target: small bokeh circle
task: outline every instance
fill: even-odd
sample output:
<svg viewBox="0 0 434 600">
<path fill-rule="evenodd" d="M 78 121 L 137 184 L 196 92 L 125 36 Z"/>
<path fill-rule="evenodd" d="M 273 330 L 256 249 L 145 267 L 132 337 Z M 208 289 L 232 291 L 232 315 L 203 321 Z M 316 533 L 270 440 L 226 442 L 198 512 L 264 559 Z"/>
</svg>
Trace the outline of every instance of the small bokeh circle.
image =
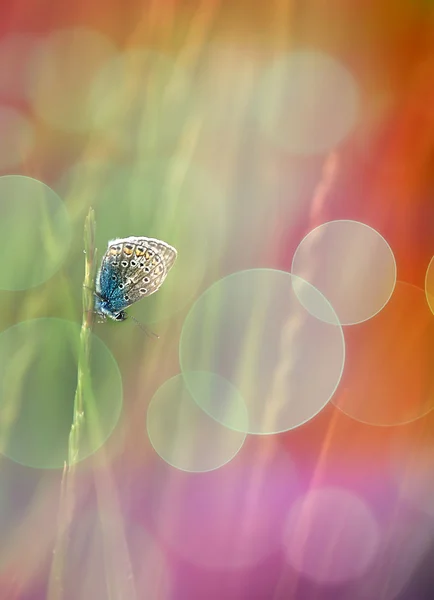
<svg viewBox="0 0 434 600">
<path fill-rule="evenodd" d="M 29 62 L 30 83 L 29 92 L 33 109 L 38 116 L 55 129 L 68 132 L 81 133 L 88 133 L 94 126 L 94 116 L 89 107 L 90 89 L 99 71 L 116 53 L 116 47 L 110 39 L 100 32 L 86 27 L 73 27 L 51 31 L 38 45 Z"/>
<path fill-rule="evenodd" d="M 144 156 L 148 152 L 172 143 L 179 139 L 187 125 L 187 117 L 192 101 L 190 78 L 187 71 L 169 56 L 147 48 L 134 48 L 115 55 L 103 65 L 96 75 L 90 89 L 88 108 L 92 118 L 94 128 L 105 136 L 120 151 L 133 150 Z"/>
<path fill-rule="evenodd" d="M 242 448 L 246 435 L 229 429 L 205 413 L 192 398 L 184 382 L 182 375 L 177 375 L 162 384 L 153 397 L 149 405 L 147 415 L 147 432 L 152 445 L 161 458 L 176 469 L 192 472 L 202 472 L 217 469 L 230 461 Z M 230 398 L 247 420 L 246 410 L 237 390 L 221 377 L 212 373 L 194 372 L 189 374 L 190 380 L 197 382 L 203 392 L 214 394 L 222 398 Z"/>
<path fill-rule="evenodd" d="M 278 145 L 297 155 L 311 155 L 324 153 L 330 151 L 350 134 L 356 123 L 359 105 L 359 91 L 354 77 L 346 67 L 333 57 L 319 51 L 307 50 L 298 50 L 281 57 L 270 63 L 262 79 L 262 83 L 266 104 L 260 108 L 257 117 L 264 133 Z"/>
<path fill-rule="evenodd" d="M 41 41 L 41 37 L 32 33 L 17 33 L 13 32 L 11 27 L 11 33 L 7 33 L 0 38 L 0 94 L 1 98 L 11 102 L 27 102 L 28 98 L 31 73 L 31 66 L 32 58 L 38 50 L 38 47 Z"/>
<path fill-rule="evenodd" d="M 33 148 L 34 140 L 34 134 L 33 127 L 30 121 L 26 116 L 16 109 L 8 106 L 0 106 L 0 138 L 2 142 L 0 149 L 0 169 L 9 169 L 24 164 Z"/>
<path fill-rule="evenodd" d="M 321 583 L 336 584 L 356 579 L 362 576 L 375 558 L 380 539 L 379 528 L 368 506 L 356 495 L 344 489 L 329 487 L 310 491 L 295 502 L 290 509 L 284 532 L 284 544 L 286 561 L 296 570 L 309 578 Z"/>
<path fill-rule="evenodd" d="M 395 258 L 389 245 L 382 235 L 366 224 L 352 220 L 335 220 L 320 225 L 308 233 L 299 244 L 293 256 L 291 272 L 305 279 L 322 292 L 332 305 L 342 325 L 351 325 L 360 323 L 375 316 L 387 304 L 395 288 L 397 273 Z M 315 311 L 314 307 L 306 305 L 307 310 Z M 318 319 L 322 316 L 312 312 Z"/>
</svg>

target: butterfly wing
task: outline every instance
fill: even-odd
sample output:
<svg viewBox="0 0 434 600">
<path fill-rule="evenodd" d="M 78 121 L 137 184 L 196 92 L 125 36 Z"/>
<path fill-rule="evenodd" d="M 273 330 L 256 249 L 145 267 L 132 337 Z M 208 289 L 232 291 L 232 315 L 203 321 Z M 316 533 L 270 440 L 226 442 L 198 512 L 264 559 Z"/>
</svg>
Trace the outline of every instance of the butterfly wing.
<svg viewBox="0 0 434 600">
<path fill-rule="evenodd" d="M 99 281 L 101 289 L 100 293 L 106 297 L 115 310 L 121 310 L 141 299 L 154 293 L 159 289 L 176 260 L 177 252 L 175 248 L 160 240 L 153 238 L 131 236 L 127 238 L 116 239 L 109 242 L 106 253 L 103 258 Z"/>
<path fill-rule="evenodd" d="M 122 280 L 122 276 L 118 269 L 118 264 L 114 257 L 107 252 L 106 252 L 101 263 L 101 267 L 96 280 L 96 290 L 99 296 L 107 302 L 109 308 L 113 314 L 117 314 L 127 306 L 124 298 Z"/>
</svg>

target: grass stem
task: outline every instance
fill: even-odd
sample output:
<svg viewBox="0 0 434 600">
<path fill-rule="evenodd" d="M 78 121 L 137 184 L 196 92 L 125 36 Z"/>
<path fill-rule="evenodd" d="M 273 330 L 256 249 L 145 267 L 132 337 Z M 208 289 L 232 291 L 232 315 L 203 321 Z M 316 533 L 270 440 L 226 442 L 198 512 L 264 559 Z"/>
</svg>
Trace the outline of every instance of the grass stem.
<svg viewBox="0 0 434 600">
<path fill-rule="evenodd" d="M 95 227 L 95 216 L 94 211 L 91 207 L 85 221 L 84 234 L 85 274 L 83 288 L 83 316 L 80 337 L 78 360 L 78 370 L 77 385 L 74 402 L 73 420 L 69 437 L 68 454 L 68 462 L 69 470 L 80 459 L 80 445 L 85 418 L 84 409 L 84 402 L 85 392 L 90 384 L 90 352 L 92 328 L 94 319 L 94 297 L 96 266 Z"/>
<path fill-rule="evenodd" d="M 70 530 L 73 519 L 76 502 L 74 480 L 75 476 L 74 467 L 80 458 L 80 452 L 85 423 L 85 394 L 89 393 L 91 383 L 90 372 L 90 350 L 92 329 L 94 318 L 94 293 L 96 256 L 95 239 L 95 218 L 94 211 L 91 207 L 86 218 L 84 230 L 85 274 L 83 288 L 83 315 L 79 341 L 77 386 L 74 399 L 73 418 L 68 443 L 68 460 L 65 464 L 62 476 L 58 520 L 58 528 L 48 584 L 47 595 L 47 600 L 63 600 L 64 592 L 64 569 L 66 561 Z"/>
</svg>

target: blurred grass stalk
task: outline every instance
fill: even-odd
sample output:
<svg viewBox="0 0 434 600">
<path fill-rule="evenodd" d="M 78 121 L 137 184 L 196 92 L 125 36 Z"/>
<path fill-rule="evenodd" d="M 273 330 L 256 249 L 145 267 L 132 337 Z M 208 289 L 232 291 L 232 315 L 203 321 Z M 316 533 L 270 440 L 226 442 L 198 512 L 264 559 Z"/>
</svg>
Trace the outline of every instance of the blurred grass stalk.
<svg viewBox="0 0 434 600">
<path fill-rule="evenodd" d="M 85 391 L 90 389 L 90 350 L 92 330 L 94 315 L 94 297 L 96 265 L 95 230 L 95 217 L 94 210 L 90 208 L 85 221 L 84 231 L 85 265 L 85 275 L 83 287 L 83 317 L 80 338 L 78 358 L 78 370 L 77 385 L 74 402 L 73 420 L 69 437 L 68 454 L 68 469 L 71 470 L 79 458 L 82 430 L 85 424 L 84 403 Z"/>
<path fill-rule="evenodd" d="M 90 375 L 90 350 L 92 329 L 94 317 L 94 297 L 96 265 L 95 230 L 95 216 L 94 211 L 91 207 L 85 220 L 84 233 L 85 263 L 85 275 L 83 287 L 83 317 L 79 343 L 77 387 L 74 399 L 73 420 L 71 427 L 68 444 L 68 461 L 65 465 L 62 475 L 57 537 L 54 549 L 47 591 L 47 600 L 63 600 L 63 575 L 70 528 L 73 518 L 75 502 L 74 475 L 74 468 L 80 457 L 80 450 L 84 429 L 86 424 L 84 411 L 85 395 L 89 391 L 91 382 Z"/>
</svg>

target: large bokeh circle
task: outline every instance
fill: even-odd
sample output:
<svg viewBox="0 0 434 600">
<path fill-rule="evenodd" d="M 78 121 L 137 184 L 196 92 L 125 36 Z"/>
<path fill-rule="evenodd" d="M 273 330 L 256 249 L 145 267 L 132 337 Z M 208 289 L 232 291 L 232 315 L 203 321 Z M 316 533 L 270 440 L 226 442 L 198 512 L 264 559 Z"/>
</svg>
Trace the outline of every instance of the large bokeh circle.
<svg viewBox="0 0 434 600">
<path fill-rule="evenodd" d="M 269 269 L 255 269 L 235 273 L 216 282 L 202 294 L 192 307 L 184 322 L 180 342 L 180 365 L 187 386 L 196 402 L 211 416 L 231 429 L 257 434 L 270 434 L 286 431 L 299 426 L 314 417 L 329 401 L 339 384 L 345 360 L 345 347 L 342 328 L 332 307 L 325 297 L 309 283 L 286 272 Z M 211 393 L 208 385 L 191 376 L 192 371 L 203 371 L 215 373 L 226 379 L 239 391 L 247 409 L 247 422 L 243 413 L 234 406 L 234 396 Z M 314 305 L 322 319 L 317 318 L 304 308 L 305 304 Z"/>
<path fill-rule="evenodd" d="M 375 317 L 345 331 L 347 355 L 345 370 L 337 393 L 332 400 L 333 404 L 353 419 L 373 425 L 383 426 L 402 425 L 422 417 L 434 408 L 434 379 L 432 366 L 434 358 L 434 317 L 426 301 L 424 290 L 408 283 L 398 281 L 391 299 Z"/>
<path fill-rule="evenodd" d="M 14 461 L 24 465 L 39 468 L 61 468 L 68 460 L 68 442 L 73 416 L 74 398 L 77 385 L 77 368 L 80 338 L 80 328 L 75 323 L 59 319 L 45 318 L 22 322 L 0 333 L 0 451 Z M 112 432 L 118 421 L 122 405 L 122 381 L 116 361 L 106 346 L 96 335 L 91 335 L 90 373 L 82 372 L 84 395 L 83 402 L 84 418 L 82 423 L 77 460 L 82 460 L 100 448 Z"/>
</svg>

